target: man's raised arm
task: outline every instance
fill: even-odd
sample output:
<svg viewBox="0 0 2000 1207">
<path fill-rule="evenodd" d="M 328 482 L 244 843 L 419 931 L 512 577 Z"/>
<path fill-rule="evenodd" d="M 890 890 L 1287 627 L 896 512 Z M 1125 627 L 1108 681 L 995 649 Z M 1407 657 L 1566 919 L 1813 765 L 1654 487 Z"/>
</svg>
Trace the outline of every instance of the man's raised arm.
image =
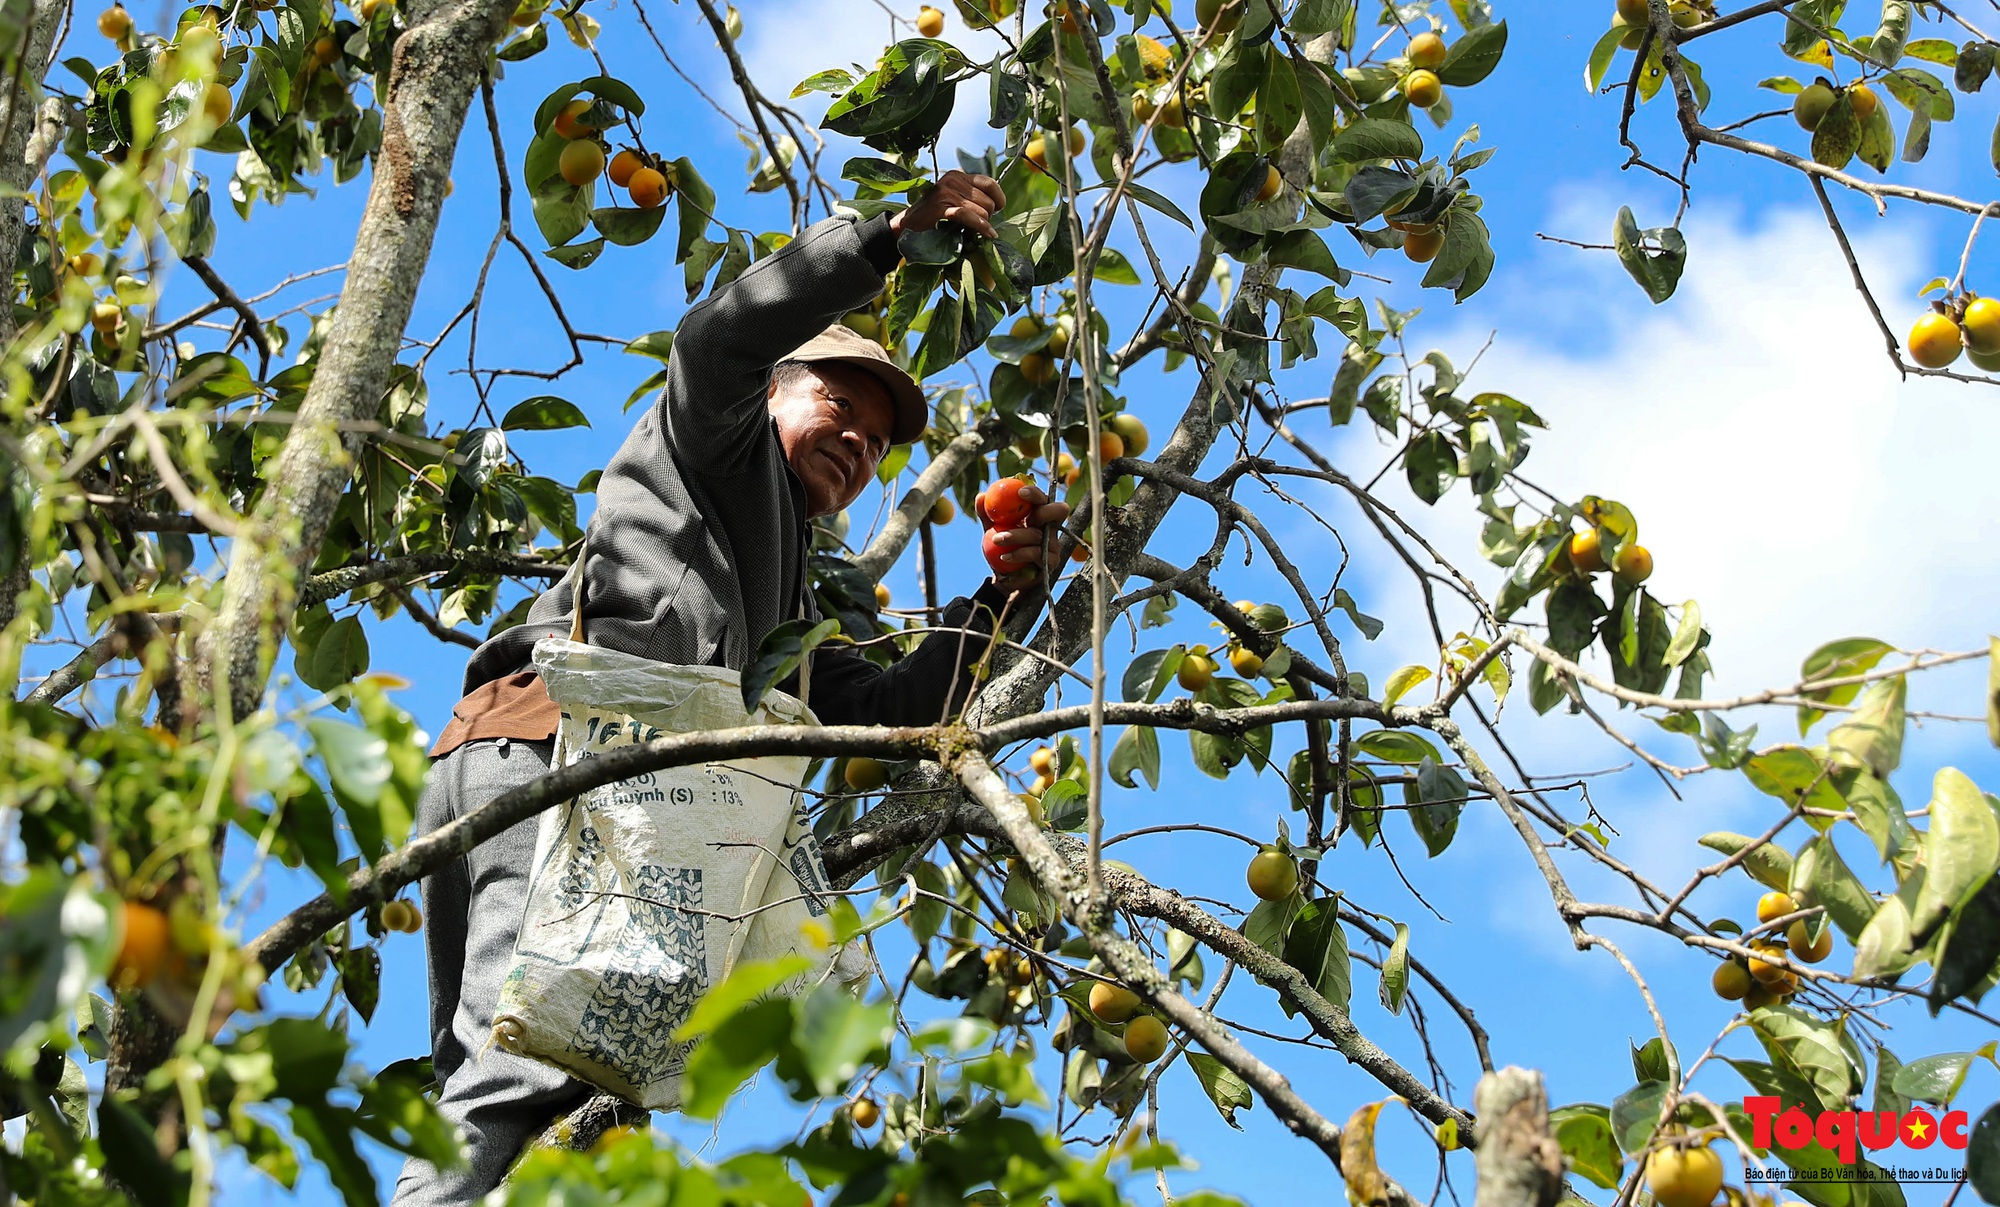
<svg viewBox="0 0 2000 1207">
<path fill-rule="evenodd" d="M 690 310 L 678 328 L 669 361 L 669 378 L 661 403 L 670 438 L 707 470 L 725 474 L 743 469 L 767 420 L 766 392 L 771 368 L 848 312 L 874 299 L 898 261 L 895 226 L 888 217 L 863 220 L 841 217 L 825 219 Z"/>
<path fill-rule="evenodd" d="M 770 369 L 847 313 L 873 300 L 900 259 L 896 241 L 903 231 L 923 231 L 949 221 L 987 237 L 994 235 L 989 216 L 1004 200 L 992 180 L 951 170 L 903 212 L 862 220 L 839 216 L 823 220 L 690 310 L 676 333 L 662 404 L 670 438 L 681 448 L 697 454 L 704 469 L 726 474 L 743 468 L 765 419 L 765 395 Z"/>
</svg>

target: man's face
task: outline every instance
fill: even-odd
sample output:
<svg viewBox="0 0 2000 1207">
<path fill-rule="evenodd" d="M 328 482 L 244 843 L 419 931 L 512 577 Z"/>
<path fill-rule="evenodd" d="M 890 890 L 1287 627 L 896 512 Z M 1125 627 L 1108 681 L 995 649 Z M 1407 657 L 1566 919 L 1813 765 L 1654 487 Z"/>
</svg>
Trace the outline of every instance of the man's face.
<svg viewBox="0 0 2000 1207">
<path fill-rule="evenodd" d="M 804 487 L 808 513 L 815 517 L 835 513 L 857 499 L 890 446 L 895 416 L 893 402 L 885 385 L 869 372 L 838 362 L 820 362 L 782 382 L 773 380 L 767 406 L 775 421 L 787 460 Z"/>
</svg>

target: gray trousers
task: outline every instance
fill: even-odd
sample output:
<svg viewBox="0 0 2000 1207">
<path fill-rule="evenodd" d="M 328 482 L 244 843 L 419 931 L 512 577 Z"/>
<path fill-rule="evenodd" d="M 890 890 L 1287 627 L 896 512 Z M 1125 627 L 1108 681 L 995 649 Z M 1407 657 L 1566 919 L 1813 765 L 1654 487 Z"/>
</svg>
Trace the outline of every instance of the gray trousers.
<svg viewBox="0 0 2000 1207">
<path fill-rule="evenodd" d="M 556 1117 L 581 1104 L 595 1091 L 552 1067 L 503 1051 L 490 1043 L 493 1014 L 512 956 L 524 908 L 539 819 L 529 817 L 421 882 L 428 961 L 433 1062 L 441 1088 L 440 1111 L 466 1137 L 468 1164 L 446 1172 L 414 1157 L 404 1165 L 392 1202 L 400 1207 L 471 1204 L 499 1185 L 525 1144 Z M 418 814 L 417 833 L 427 833 L 548 772 L 553 742 L 494 739 L 466 743 L 435 763 Z"/>
</svg>

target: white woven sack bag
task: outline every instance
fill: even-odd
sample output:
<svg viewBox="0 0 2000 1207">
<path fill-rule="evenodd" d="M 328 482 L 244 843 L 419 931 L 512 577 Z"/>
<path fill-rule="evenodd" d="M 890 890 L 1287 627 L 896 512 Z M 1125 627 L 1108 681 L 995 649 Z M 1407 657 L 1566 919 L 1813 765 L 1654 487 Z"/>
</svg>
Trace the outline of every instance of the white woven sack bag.
<svg viewBox="0 0 2000 1207">
<path fill-rule="evenodd" d="M 813 970 L 779 992 L 799 993 L 823 978 L 835 960 L 825 941 L 827 880 L 817 844 L 798 807 L 806 757 L 766 757 L 650 771 L 591 791 L 542 813 L 521 931 L 495 1014 L 494 1042 L 507 1050 L 542 1061 L 650 1110 L 679 1106 L 680 1078 L 691 1045 L 671 1039 L 704 992 L 727 976 L 741 958 L 766 959 L 794 951 L 813 960 Z M 547 636 L 534 647 L 533 662 L 562 712 L 555 747 L 558 767 L 667 735 L 767 724 L 816 723 L 810 711 L 789 694 L 767 690 L 754 715 L 744 712 L 738 674 L 722 668 L 665 664 L 572 640 Z M 837 971 L 851 980 L 853 955 Z"/>
</svg>

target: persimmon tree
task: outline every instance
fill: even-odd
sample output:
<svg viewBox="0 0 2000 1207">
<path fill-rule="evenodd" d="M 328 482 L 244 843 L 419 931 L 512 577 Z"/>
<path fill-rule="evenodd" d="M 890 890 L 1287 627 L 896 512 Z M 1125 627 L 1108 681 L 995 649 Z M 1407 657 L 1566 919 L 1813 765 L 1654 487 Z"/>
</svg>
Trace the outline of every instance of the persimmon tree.
<svg viewBox="0 0 2000 1207">
<path fill-rule="evenodd" d="M 1137 1174 L 1178 1166 L 1159 1082 L 1190 1076 L 1225 1117 L 1265 1108 L 1337 1168 L 1357 1204 L 1411 1200 L 1372 1138 L 1389 1095 L 1432 1129 L 1442 1175 L 1471 1150 L 1479 1202 L 1552 1204 L 1567 1188 L 1682 1206 L 1761 1198 L 1736 1169 L 1781 1162 L 1814 1207 L 1903 1202 L 1840 1145 L 1759 1143 L 1745 1095 L 1808 1113 L 1951 1107 L 1980 1052 L 1930 1051 L 1924 1014 L 1975 1017 L 2000 968 L 2000 817 L 1993 797 L 1953 767 L 1901 767 L 1909 717 L 1983 723 L 2000 743 L 2000 685 L 1972 705 L 1916 709 L 1926 670 L 2000 653 L 1808 639 L 1797 681 L 1723 700 L 1705 695 L 1710 633 L 1612 494 L 1553 495 L 1522 473 L 1543 414 L 1435 349 L 1372 286 L 1412 278 L 1442 305 L 1486 288 L 1495 263 L 1477 189 L 1495 171 L 1474 120 L 1509 33 L 1485 0 L 1372 8 L 1346 0 L 1207 0 L 1178 15 L 1150 0 L 920 10 L 871 66 L 830 64 L 804 81 L 755 81 L 735 47 L 741 13 L 695 0 L 715 46 L 669 47 L 644 4 L 276 0 L 186 8 L 164 29 L 43 0 L 0 7 L 8 89 L 0 125 L 6 408 L 0 443 L 0 792 L 15 853 L 0 889 L 4 1071 L 6 1188 L 35 1202 L 208 1201 L 224 1161 L 243 1161 L 287 1186 L 316 1161 L 350 1204 L 376 1200 L 366 1146 L 452 1160 L 420 1060 L 365 1070 L 350 1060 L 356 1024 L 418 986 L 381 984 L 381 937 L 422 925 L 403 893 L 429 870 L 580 791 L 654 769 L 786 751 L 815 758 L 805 794 L 840 892 L 828 940 L 866 945 L 879 975 L 864 993 L 766 999 L 790 965 L 745 965 L 695 1011 L 686 1112 L 713 1118 L 759 1068 L 827 1116 L 791 1144 L 707 1164 L 639 1127 L 637 1111 L 605 1098 L 554 1124 L 507 1184 L 513 1202 L 598 1189 L 790 1204 L 835 1186 L 839 1203 L 1113 1201 Z M 561 381 L 595 355 L 671 358 L 672 331 L 581 332 L 562 301 L 599 259 L 631 245 L 680 266 L 688 298 L 719 288 L 825 215 L 895 210 L 953 159 L 1004 183 L 1000 238 L 913 234 L 876 305 L 847 317 L 934 390 L 931 430 L 884 466 L 880 523 L 816 522 L 812 574 L 826 620 L 768 634 L 744 684 L 759 693 L 829 640 L 893 661 L 937 618 L 934 531 L 1018 475 L 1066 492 L 1075 509 L 1046 613 L 1010 615 L 970 706 L 926 729 L 800 726 L 675 735 L 554 772 L 416 839 L 424 739 L 370 645 L 399 613 L 459 647 L 515 623 L 578 549 L 593 474 L 573 485 L 532 471 L 537 434 L 592 422 Z M 1898 182 L 1937 122 L 1967 119 L 2000 47 L 1952 5 L 1765 0 L 1725 13 L 1688 0 L 1618 0 L 1583 68 L 1613 106 L 1633 188 L 1691 197 L 1704 152 L 1762 158 L 1812 192 L 1900 371 L 1967 378 L 2000 355 L 2000 322 L 1957 272 L 1904 348 L 1852 255 L 1834 197 L 1966 214 L 1968 252 L 1989 206 Z M 1475 984 L 1413 952 L 1408 924 L 1320 876 L 1342 841 L 1424 883 L 1410 852 L 1448 849 L 1467 809 L 1502 817 L 1581 955 L 1615 962 L 1654 1036 L 1614 1103 L 1549 1106 L 1537 1074 L 1493 1067 Z M 1713 832 L 1662 882 L 1612 850 L 1620 806 L 1516 759 L 1495 724 L 1503 701 L 1599 726 L 1663 782 L 1738 774 L 1772 801 L 1760 833 Z M 1194 776 L 1253 783 L 1290 805 L 1277 833 L 1245 833 L 1223 814 L 1172 841 L 1248 848 L 1240 900 L 1198 900 L 1106 851 L 1138 833 L 1124 794 L 1163 789 L 1162 743 L 1187 741 Z M 367 179 L 367 199 L 337 300 L 294 302 L 313 265 L 251 294 L 213 266 L 220 205 L 255 223 L 291 194 Z M 786 220 L 761 230 L 722 166 L 678 153 L 625 54 L 721 54 L 739 95 L 749 192 L 782 195 Z M 492 160 L 500 220 L 469 296 L 435 336 L 407 332 L 458 156 Z M 1354 543 L 1377 541 L 1419 586 L 1435 659 L 1371 679 L 1352 664 L 1383 627 L 1341 575 Z M 1714 1036 L 1675 1025 L 1624 943 L 1659 934 L 1714 959 L 1716 991 L 1744 1008 Z M 1715 37 L 1765 49 L 1777 109 L 1717 117 L 1697 59 Z M 1644 230 L 1627 207 L 1608 247 L 1655 302 L 1669 304 L 1688 250 L 1676 224 Z M 546 307 L 557 363 L 495 363 L 478 325 L 495 305 Z M 270 861 L 310 870 L 325 892 L 246 934 L 244 891 Z M 1384 1102 L 1334 1102 L 1289 1072 L 1310 1048 L 1332 1049 L 1381 1085 Z M 1428 1058 L 1413 1070 L 1354 1023 L 1357 962 Z M 1380 487 L 1390 474 L 1425 507 L 1476 507 L 1478 548 L 1441 548 Z M 575 83 L 503 106 L 505 65 L 542 55 L 573 60 Z M 2000 1117 L 1990 1107 L 1964 1137 L 1975 1193 L 2000 1203 Z M 1306 1039 L 1247 1033 L 1224 1007 L 1274 997 Z M 1288 585 L 1283 600 L 1238 599 L 1230 567 L 1246 550 Z M 894 610 L 875 588 L 907 556 L 920 562 L 925 604 Z M 1344 465 L 1326 437 L 1349 426 L 1376 432 L 1383 465 Z M 487 286 L 498 260 L 521 264 L 541 296 L 500 299 Z M 1745 713 L 1794 711 L 1798 735 L 1763 745 Z M 985 117 L 985 145 L 937 146 L 954 112 Z M 432 386 L 463 351 L 466 404 L 433 407 Z M 324 1003 L 315 1013 L 275 1009 L 267 977 Z M 1214 522 L 1204 540 L 1163 537 L 1175 512 Z M 173 280 L 208 299 L 180 314 L 161 306 Z M 1194 615 L 1217 630 L 1205 644 L 1165 639 Z M 1426 1022 L 1447 1016 L 1468 1041 L 1455 1056 Z M 1591 901 L 1571 887 L 1580 869 L 1619 891 Z M 665 379 L 632 374 L 631 408 Z M 1280 541 L 1301 515 L 1324 536 Z"/>
</svg>

